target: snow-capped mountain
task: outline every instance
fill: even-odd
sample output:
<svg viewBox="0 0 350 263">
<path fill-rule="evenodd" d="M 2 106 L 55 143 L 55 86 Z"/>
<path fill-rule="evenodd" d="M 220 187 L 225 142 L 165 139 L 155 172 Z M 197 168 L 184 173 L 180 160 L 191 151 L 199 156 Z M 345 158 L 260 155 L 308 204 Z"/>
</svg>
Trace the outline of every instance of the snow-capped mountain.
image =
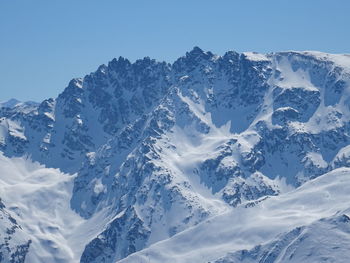
<svg viewBox="0 0 350 263">
<path fill-rule="evenodd" d="M 37 107 L 39 104 L 35 102 L 31 101 L 22 102 L 16 99 L 13 98 L 7 101 L 0 102 L 0 108 L 12 108 L 16 107 L 19 108 L 19 107 L 23 108 L 33 106 L 33 107 Z"/>
<path fill-rule="evenodd" d="M 211 218 L 162 242 L 158 242 L 148 248 L 129 256 L 120 262 L 213 262 L 217 263 L 250 262 L 347 262 L 349 254 L 348 250 L 350 242 L 350 226 L 348 194 L 350 190 L 350 168 L 340 168 L 304 184 L 299 188 L 279 196 L 275 196 L 256 202 L 250 202 L 243 204 L 232 210 Z"/>
<path fill-rule="evenodd" d="M 0 107 L 0 149 L 3 154 L 0 161 L 14 166 L 3 171 L 1 192 L 3 220 L 12 228 L 17 226 L 15 244 L 24 247 L 17 262 L 37 262 L 205 262 L 288 262 L 287 258 L 302 259 L 308 252 L 300 247 L 314 248 L 319 236 L 313 232 L 336 228 L 343 232 L 334 232 L 334 242 L 338 242 L 339 251 L 345 251 L 349 234 L 346 220 L 350 205 L 346 200 L 346 191 L 350 185 L 346 177 L 350 166 L 350 56 L 328 54 L 317 52 L 283 52 L 267 54 L 228 52 L 221 57 L 196 47 L 172 64 L 145 58 L 132 63 L 124 58 L 115 59 L 81 79 L 73 79 L 65 90 L 55 99 L 48 99 L 39 104 L 16 104 L 10 107 Z M 329 198 L 323 202 L 308 202 L 313 198 L 319 198 L 325 191 Z M 18 252 L 12 244 L 6 258 Z M 326 254 L 331 249 L 325 244 L 320 250 Z M 293 253 L 289 251 L 293 241 Z"/>
</svg>

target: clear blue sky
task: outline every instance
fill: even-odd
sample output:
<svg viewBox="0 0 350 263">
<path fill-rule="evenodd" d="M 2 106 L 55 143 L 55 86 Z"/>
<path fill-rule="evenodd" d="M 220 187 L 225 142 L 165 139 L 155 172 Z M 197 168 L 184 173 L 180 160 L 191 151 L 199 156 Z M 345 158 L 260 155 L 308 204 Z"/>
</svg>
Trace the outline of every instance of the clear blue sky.
<svg viewBox="0 0 350 263">
<path fill-rule="evenodd" d="M 333 53 L 350 53 L 350 0 L 200 0 L 124 0 L 56 0 L 0 0 L 0 102 L 13 97 L 23 100 L 40 100 L 50 97 L 56 97 L 66 86 L 70 79 L 83 76 L 97 69 L 100 64 L 106 63 L 114 57 L 124 56 L 132 60 L 146 56 L 170 62 L 183 55 L 195 45 L 221 55 L 228 50 L 266 52 L 288 50 L 316 50 Z"/>
</svg>

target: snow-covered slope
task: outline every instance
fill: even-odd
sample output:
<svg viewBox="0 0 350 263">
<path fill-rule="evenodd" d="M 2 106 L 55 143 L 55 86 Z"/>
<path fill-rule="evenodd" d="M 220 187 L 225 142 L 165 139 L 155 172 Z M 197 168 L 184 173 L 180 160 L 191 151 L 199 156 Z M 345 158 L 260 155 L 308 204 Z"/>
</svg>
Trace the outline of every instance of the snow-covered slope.
<svg viewBox="0 0 350 263">
<path fill-rule="evenodd" d="M 27 159 L 19 158 L 10 159 L 0 154 L 0 191 L 2 199 L 1 204 L 2 220 L 8 220 L 6 224 L 2 223 L 1 227 L 9 230 L 2 230 L 0 234 L 7 233 L 8 237 L 4 237 L 5 243 L 1 243 L 0 247 L 7 243 L 6 239 L 12 241 L 18 238 L 20 241 L 15 240 L 16 244 L 23 244 L 15 248 L 20 252 L 10 252 L 14 255 L 19 254 L 15 262 L 24 262 L 20 260 L 26 258 L 26 262 L 77 262 L 79 259 L 86 242 L 97 234 L 108 220 L 104 213 L 99 214 L 89 220 L 85 220 L 70 209 L 69 204 L 72 193 L 74 175 L 64 174 L 58 170 L 44 167 Z M 13 262 L 9 260 L 1 260 L 1 262 Z M 10 223 L 10 226 L 5 225 Z"/>
<path fill-rule="evenodd" d="M 293 262 L 297 263 L 302 262 L 348 262 L 349 257 L 350 235 L 350 219 L 348 215 L 349 209 L 344 213 L 340 212 L 330 217 L 321 219 L 309 225 L 295 228 L 287 233 L 280 234 L 270 242 L 263 245 L 259 245 L 250 250 L 242 250 L 234 253 L 230 253 L 223 257 L 215 261 L 216 263 L 241 262 Z"/>
<path fill-rule="evenodd" d="M 30 246 L 31 242 L 30 237 L 23 231 L 21 227 L 16 220 L 7 209 L 3 202 L 0 200 L 0 253 L 0 262 L 24 262 Z"/>
<path fill-rule="evenodd" d="M 230 211 L 209 219 L 165 241 L 157 243 L 143 251 L 133 254 L 120 262 L 206 262 L 210 261 L 221 262 L 323 262 L 346 262 L 349 257 L 350 227 L 348 194 L 350 190 L 350 168 L 340 168 L 304 184 L 297 189 L 284 194 L 266 199 L 256 203 L 250 202 L 243 204 Z"/>
<path fill-rule="evenodd" d="M 66 217 L 58 212 L 57 219 L 51 221 L 52 215 L 46 211 L 35 222 L 45 221 L 45 217 L 50 217 L 48 221 L 59 226 L 60 233 L 53 238 L 53 242 L 64 244 L 54 254 L 44 249 L 36 260 L 56 260 L 60 257 L 69 262 L 114 262 L 153 245 L 168 242 L 192 229 L 199 229 L 203 222 L 245 210 L 244 204 L 253 204 L 285 193 L 337 168 L 349 167 L 350 123 L 350 56 L 326 54 L 318 52 L 282 52 L 267 54 L 228 52 L 221 57 L 196 47 L 171 65 L 146 58 L 132 63 L 123 58 L 115 59 L 83 78 L 73 79 L 57 99 L 48 99 L 39 104 L 9 107 L 0 107 L 0 149 L 6 157 L 30 159 L 61 175 L 46 178 L 54 185 L 46 191 L 54 193 L 64 185 L 71 185 L 58 193 L 71 224 L 63 224 Z M 275 235 L 290 231 L 294 223 L 285 221 L 286 227 L 270 234 L 270 242 Z M 26 230 L 33 239 L 32 247 L 39 243 L 35 240 L 38 232 Z M 17 201 L 24 211 L 29 204 L 24 198 Z M 5 194 L 0 192 L 7 208 L 16 199 L 5 200 Z M 263 241 L 256 236 L 257 242 L 241 249 L 249 249 Z M 19 189 L 14 188 L 5 193 L 9 196 Z M 49 235 L 43 235 L 43 240 L 51 240 Z M 310 224 L 320 217 L 304 223 Z M 38 171 L 45 169 L 37 164 Z M 236 242 L 234 235 L 229 243 Z M 29 256 L 34 254 L 29 247 Z M 227 227 L 233 224 L 225 221 Z"/>
</svg>

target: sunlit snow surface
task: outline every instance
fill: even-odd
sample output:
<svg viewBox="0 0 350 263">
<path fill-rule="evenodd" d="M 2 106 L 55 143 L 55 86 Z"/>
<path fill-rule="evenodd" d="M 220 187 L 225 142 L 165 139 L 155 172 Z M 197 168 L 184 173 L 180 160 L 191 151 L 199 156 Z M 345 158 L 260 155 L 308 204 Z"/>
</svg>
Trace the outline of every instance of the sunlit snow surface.
<svg viewBox="0 0 350 263">
<path fill-rule="evenodd" d="M 232 252 L 251 249 L 260 244 L 268 244 L 281 236 L 298 227 L 310 227 L 312 236 L 306 243 L 295 244 L 295 253 L 291 259 L 285 258 L 283 262 L 317 262 L 321 259 L 337 259 L 333 262 L 345 262 L 350 256 L 350 251 L 346 248 L 350 243 L 350 219 L 346 217 L 350 214 L 350 204 L 349 200 L 350 186 L 350 168 L 340 168 L 307 183 L 297 189 L 281 195 L 269 198 L 251 207 L 247 204 L 243 204 L 233 210 L 214 217 L 167 240 L 159 242 L 144 250 L 131 255 L 120 262 L 189 262 L 203 262 L 214 261 Z M 325 229 L 322 224 L 328 217 L 339 218 L 330 230 Z M 219 262 L 260 262 L 255 260 L 250 261 L 232 257 Z M 277 257 L 283 258 L 285 252 L 282 248 Z M 266 253 L 273 248 L 266 248 Z M 306 254 L 313 249 L 314 253 Z M 313 243 L 314 247 L 306 246 Z M 324 239 L 328 242 L 319 242 Z M 299 234 L 293 238 L 298 238 Z M 317 244 L 317 238 L 320 239 Z M 317 221 L 321 219 L 321 223 Z"/>
<path fill-rule="evenodd" d="M 58 98 L 45 100 L 39 106 L 15 101 L 0 104 L 0 148 L 6 157 L 0 156 L 0 206 L 0 216 L 4 215 L 0 234 L 10 232 L 5 228 L 13 226 L 9 212 L 21 228 L 12 237 L 10 247 L 32 240 L 26 262 L 52 262 L 113 263 L 119 260 L 123 262 L 307 262 L 338 262 L 349 257 L 348 193 L 350 188 L 350 129 L 350 57 L 346 55 L 333 55 L 316 52 L 281 52 L 268 54 L 228 52 L 221 57 L 195 48 L 171 65 L 146 58 L 132 63 L 123 58 L 115 59 L 84 78 L 72 80 Z"/>
<path fill-rule="evenodd" d="M 247 202 L 234 209 L 227 211 L 200 224 L 176 235 L 169 239 L 156 243 L 150 247 L 132 255 L 119 262 L 205 262 L 217 260 L 221 262 L 235 262 L 239 259 L 243 262 L 255 262 L 256 246 L 261 244 L 270 250 L 277 247 L 268 247 L 272 243 L 285 241 L 286 236 L 296 233 L 293 240 L 301 237 L 306 240 L 302 245 L 294 244 L 293 256 L 291 260 L 286 260 L 285 255 L 288 251 L 288 247 L 282 247 L 275 256 L 287 262 L 300 262 L 307 259 L 307 262 L 316 262 L 322 258 L 335 259 L 339 262 L 348 262 L 344 259 L 350 256 L 350 252 L 343 247 L 350 244 L 350 219 L 346 217 L 350 214 L 350 206 L 348 194 L 350 193 L 350 168 L 340 168 L 306 183 L 297 189 L 281 195 L 265 199 L 260 202 Z M 0 194 L 7 207 L 27 235 L 33 241 L 25 262 L 78 262 L 85 244 L 90 239 L 100 230 L 103 219 L 103 214 L 86 221 L 73 212 L 69 207 L 69 203 L 74 175 L 63 174 L 56 169 L 49 169 L 25 159 L 21 158 L 10 159 L 0 154 Z M 315 246 L 319 246 L 313 255 L 308 255 Z M 242 259 L 242 253 L 247 256 Z M 240 250 L 249 250 L 244 253 Z M 252 255 L 248 254 L 253 249 Z"/>
<path fill-rule="evenodd" d="M 25 233 L 24 238 L 29 238 L 33 241 L 31 242 L 29 252 L 26 257 L 26 262 L 79 262 L 82 251 L 88 240 L 94 237 L 101 229 L 101 225 L 108 219 L 103 217 L 101 214 L 96 216 L 88 221 L 84 220 L 70 209 L 70 201 L 73 185 L 74 175 L 64 174 L 57 169 L 47 168 L 24 158 L 14 158 L 10 159 L 0 154 L 0 196 L 7 208 Z"/>
</svg>

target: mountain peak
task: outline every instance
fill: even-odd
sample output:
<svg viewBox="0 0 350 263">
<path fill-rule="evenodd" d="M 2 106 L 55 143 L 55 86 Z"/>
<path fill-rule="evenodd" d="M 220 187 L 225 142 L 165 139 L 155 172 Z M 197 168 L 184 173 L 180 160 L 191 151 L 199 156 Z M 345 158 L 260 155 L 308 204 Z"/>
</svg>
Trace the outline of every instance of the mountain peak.
<svg viewBox="0 0 350 263">
<path fill-rule="evenodd" d="M 14 98 L 12 98 L 7 101 L 0 102 L 0 109 L 3 108 L 16 108 L 20 107 L 24 108 L 31 107 L 35 107 L 39 105 L 39 103 L 32 101 L 27 101 L 23 102 L 18 100 Z"/>
<path fill-rule="evenodd" d="M 200 55 L 204 53 L 204 51 L 200 48 L 198 46 L 194 46 L 192 50 L 189 52 L 188 53 L 192 55 Z"/>
<path fill-rule="evenodd" d="M 118 59 L 115 58 L 108 63 L 108 68 L 113 70 L 117 70 L 124 69 L 129 66 L 131 65 L 131 63 L 128 59 L 121 56 L 120 55 Z"/>
<path fill-rule="evenodd" d="M 113 263 L 147 247 L 166 243 L 172 252 L 165 256 L 170 263 L 175 261 L 167 255 L 178 255 L 178 245 L 187 248 L 186 257 L 193 257 L 194 244 L 186 233 L 201 233 L 197 244 L 201 247 L 203 239 L 207 257 L 200 251 L 197 258 L 174 260 L 180 262 L 207 262 L 214 259 L 211 252 L 216 251 L 222 256 L 236 247 L 227 244 L 236 244 L 242 249 L 241 235 L 233 236 L 233 225 L 238 229 L 247 224 L 246 240 L 250 241 L 249 249 L 264 242 L 268 244 L 279 234 L 288 233 L 299 220 L 286 222 L 285 217 L 293 220 L 295 212 L 302 216 L 307 210 L 304 206 L 317 209 L 304 223 L 310 223 L 320 211 L 314 201 L 323 198 L 325 210 L 331 207 L 349 208 L 347 201 L 350 184 L 350 145 L 349 74 L 345 74 L 349 57 L 340 55 L 285 53 L 260 54 L 252 52 L 238 53 L 229 50 L 222 57 L 195 47 L 171 65 L 147 57 L 132 62 L 122 57 L 110 61 L 82 79 L 73 79 L 57 99 L 46 100 L 37 107 L 20 107 L 0 110 L 0 167 L 8 171 L 14 170 L 2 164 L 8 160 L 1 158 L 1 151 L 6 157 L 30 158 L 36 162 L 74 175 L 46 176 L 49 170 L 33 173 L 31 164 L 23 164 L 31 169 L 28 176 L 4 175 L 11 187 L 1 181 L 4 206 L 16 208 L 14 215 L 33 241 L 29 262 L 56 261 L 91 263 L 100 262 Z M 276 222 L 276 211 L 280 214 L 285 208 L 286 195 L 294 206 Z M 64 204 L 58 211 L 47 204 L 52 198 Z M 259 224 L 260 216 L 270 212 L 270 224 Z M 261 227 L 261 238 L 255 239 L 255 233 L 256 221 Z M 22 211 L 33 199 L 46 201 L 32 204 L 31 210 Z M 348 218 L 343 217 L 335 221 L 342 227 L 348 224 Z M 301 187 L 295 191 L 289 191 L 312 179 L 309 188 Z M 60 223 L 70 220 L 73 212 L 76 219 L 73 225 Z M 150 262 L 168 262 L 157 255 L 157 259 L 150 258 Z M 272 226 L 269 239 L 264 234 L 267 226 Z M 23 188 L 23 178 L 26 183 L 33 182 L 33 187 Z M 305 194 L 315 189 L 315 194 L 305 199 Z M 0 245 L 5 244 L 0 225 Z M 331 187 L 322 196 L 324 183 Z M 271 247 L 261 246 L 263 256 Z M 214 223 L 210 229 L 203 222 L 207 220 Z M 49 178 L 58 182 L 46 187 Z M 63 260 L 64 255 L 71 255 L 74 259 Z M 283 229 L 275 228 L 282 222 L 286 225 Z M 18 164 L 18 160 L 9 158 L 9 162 Z M 141 262 L 131 256 L 130 262 Z M 62 184 L 67 186 L 67 191 L 62 192 Z M 279 199 L 278 211 L 273 208 Z M 333 181 L 338 182 L 338 189 L 334 188 Z M 337 66 L 331 63 L 323 61 L 337 61 Z M 37 187 L 43 180 L 45 187 Z M 235 214 L 237 223 L 231 224 Z M 32 231 L 34 226 L 43 231 Z M 348 245 L 342 245 L 348 254 Z"/>
<path fill-rule="evenodd" d="M 202 49 L 197 46 L 195 46 L 191 51 L 186 53 L 186 57 L 193 58 L 200 58 L 198 57 L 205 58 L 209 58 L 213 56 L 213 55 L 214 54 L 209 51 L 206 52 L 202 50 Z"/>
<path fill-rule="evenodd" d="M 9 108 L 13 108 L 15 106 L 19 103 L 20 103 L 22 102 L 14 98 L 12 98 L 6 101 L 0 102 L 0 108 L 5 107 Z"/>
</svg>

